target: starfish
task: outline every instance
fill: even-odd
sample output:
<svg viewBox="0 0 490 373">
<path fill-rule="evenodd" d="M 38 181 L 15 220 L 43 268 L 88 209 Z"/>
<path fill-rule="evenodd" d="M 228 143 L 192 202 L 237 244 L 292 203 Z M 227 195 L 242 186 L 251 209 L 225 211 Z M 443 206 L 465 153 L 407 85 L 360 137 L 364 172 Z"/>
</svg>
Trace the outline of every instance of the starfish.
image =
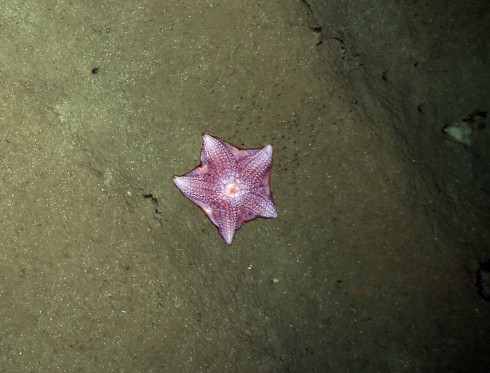
<svg viewBox="0 0 490 373">
<path fill-rule="evenodd" d="M 243 223 L 259 217 L 270 218 L 276 218 L 277 214 L 270 189 L 270 173 L 272 165 L 272 144 L 256 149 L 241 149 L 219 138 L 204 133 L 200 159 L 201 164 L 189 172 L 181 176 L 174 176 L 173 181 L 182 194 L 202 209 L 209 219 L 218 229 L 219 233 L 227 244 L 231 244 L 236 230 L 240 228 Z"/>
</svg>

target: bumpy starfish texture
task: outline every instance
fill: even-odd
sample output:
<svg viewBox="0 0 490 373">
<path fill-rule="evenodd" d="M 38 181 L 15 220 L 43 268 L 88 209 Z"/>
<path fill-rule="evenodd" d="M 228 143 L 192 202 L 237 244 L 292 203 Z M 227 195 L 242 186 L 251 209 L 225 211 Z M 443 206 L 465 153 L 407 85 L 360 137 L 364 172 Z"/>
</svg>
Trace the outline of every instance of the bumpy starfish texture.
<svg viewBox="0 0 490 373">
<path fill-rule="evenodd" d="M 270 173 L 272 165 L 272 145 L 257 149 L 241 149 L 219 138 L 204 134 L 201 155 L 201 164 L 188 173 L 181 176 L 174 176 L 173 181 L 182 194 L 202 209 L 207 216 L 218 229 L 219 233 L 227 243 L 231 244 L 236 230 L 240 228 L 243 223 L 259 217 L 270 218 L 276 218 L 277 214 L 270 189 Z"/>
</svg>

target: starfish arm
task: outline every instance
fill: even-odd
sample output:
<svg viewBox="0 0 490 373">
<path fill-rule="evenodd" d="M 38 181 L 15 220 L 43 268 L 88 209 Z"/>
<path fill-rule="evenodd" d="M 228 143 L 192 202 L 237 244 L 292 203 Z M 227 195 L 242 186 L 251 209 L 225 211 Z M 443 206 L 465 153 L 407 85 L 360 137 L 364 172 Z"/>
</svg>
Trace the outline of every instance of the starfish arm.
<svg viewBox="0 0 490 373">
<path fill-rule="evenodd" d="M 199 176 L 189 176 L 185 175 L 183 176 L 175 176 L 173 180 L 175 184 L 182 194 L 201 207 L 210 203 L 211 201 L 211 197 L 213 194 L 213 185 L 207 182 L 205 177 Z"/>
<path fill-rule="evenodd" d="M 256 151 L 243 158 L 240 163 L 241 173 L 245 178 L 251 180 L 251 182 L 255 184 L 257 180 L 263 179 L 264 177 L 268 177 L 268 173 L 270 172 L 272 165 L 272 152 L 273 150 L 271 145 L 268 145 L 263 148 Z"/>
<path fill-rule="evenodd" d="M 259 216 L 266 218 L 277 218 L 277 212 L 271 196 L 267 193 L 264 192 L 259 194 L 251 194 L 245 201 L 243 205 L 244 213 L 247 217 L 247 221 Z"/>
<path fill-rule="evenodd" d="M 210 170 L 220 176 L 230 172 L 235 169 L 235 158 L 229 144 L 220 139 L 211 136 L 207 134 L 203 134 L 203 146 L 201 152 L 201 162 L 209 167 Z"/>
<path fill-rule="evenodd" d="M 213 223 L 217 226 L 220 234 L 227 244 L 231 244 L 234 236 L 235 231 L 237 228 L 238 217 L 235 209 L 231 208 L 231 206 L 227 205 L 222 208 L 214 210 L 212 219 Z"/>
</svg>

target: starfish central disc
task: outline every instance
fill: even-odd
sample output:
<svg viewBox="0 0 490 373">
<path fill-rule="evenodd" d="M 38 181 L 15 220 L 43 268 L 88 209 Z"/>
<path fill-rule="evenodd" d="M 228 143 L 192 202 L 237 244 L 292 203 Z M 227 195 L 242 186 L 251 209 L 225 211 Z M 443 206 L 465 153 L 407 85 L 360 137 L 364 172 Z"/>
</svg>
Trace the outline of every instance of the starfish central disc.
<svg viewBox="0 0 490 373">
<path fill-rule="evenodd" d="M 229 198 L 233 198 L 237 196 L 240 192 L 240 186 L 238 182 L 235 181 L 225 184 L 225 195 L 229 197 Z"/>
</svg>

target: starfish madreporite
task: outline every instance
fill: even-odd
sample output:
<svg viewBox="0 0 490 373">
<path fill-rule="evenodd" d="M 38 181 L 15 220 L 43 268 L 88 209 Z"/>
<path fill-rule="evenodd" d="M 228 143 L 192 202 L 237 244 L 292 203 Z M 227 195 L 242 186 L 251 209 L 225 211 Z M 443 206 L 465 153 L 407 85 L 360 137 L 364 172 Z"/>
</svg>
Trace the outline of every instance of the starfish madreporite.
<svg viewBox="0 0 490 373">
<path fill-rule="evenodd" d="M 231 244 L 236 230 L 240 228 L 243 223 L 259 217 L 276 218 L 277 214 L 270 189 L 270 173 L 272 165 L 272 144 L 256 149 L 241 149 L 219 138 L 204 134 L 201 155 L 201 164 L 188 173 L 181 176 L 174 176 L 173 181 L 182 194 L 202 209 L 213 224 L 217 226 L 220 234 L 227 243 Z"/>
</svg>

